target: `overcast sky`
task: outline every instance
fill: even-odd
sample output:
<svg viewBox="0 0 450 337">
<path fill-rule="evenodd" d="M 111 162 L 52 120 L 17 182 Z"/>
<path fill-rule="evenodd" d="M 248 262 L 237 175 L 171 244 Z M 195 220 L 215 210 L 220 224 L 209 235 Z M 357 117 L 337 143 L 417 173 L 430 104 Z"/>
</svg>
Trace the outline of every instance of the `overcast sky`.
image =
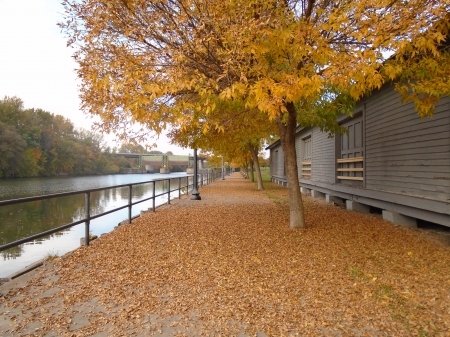
<svg viewBox="0 0 450 337">
<path fill-rule="evenodd" d="M 2 99 L 6 96 L 17 96 L 23 100 L 25 108 L 40 108 L 49 112 L 69 118 L 76 127 L 90 129 L 91 119 L 79 110 L 80 102 L 78 96 L 78 83 L 74 69 L 78 66 L 71 57 L 73 49 L 66 47 L 66 41 L 57 24 L 61 19 L 63 10 L 59 0 L 0 0 L 0 98 Z M 158 146 L 156 149 L 164 152 L 171 151 L 175 154 L 186 154 L 193 151 L 186 149 L 182 149 L 173 145 L 169 145 L 166 138 L 162 137 L 157 142 Z M 150 140 L 149 145 L 156 141 Z"/>
</svg>

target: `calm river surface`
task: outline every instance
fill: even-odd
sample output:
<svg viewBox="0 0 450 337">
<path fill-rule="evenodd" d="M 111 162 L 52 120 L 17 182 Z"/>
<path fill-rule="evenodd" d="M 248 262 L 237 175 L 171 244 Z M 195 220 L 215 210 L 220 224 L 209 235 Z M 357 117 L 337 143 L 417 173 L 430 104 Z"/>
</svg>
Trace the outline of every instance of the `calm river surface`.
<svg viewBox="0 0 450 337">
<path fill-rule="evenodd" d="M 76 195 L 7 206 L 0 206 L 0 245 L 4 244 L 81 219 L 85 218 L 84 193 Z M 182 186 L 186 185 L 186 173 L 172 173 L 170 174 L 140 174 L 108 175 L 77 177 L 39 178 L 30 178 L 11 180 L 0 180 L 0 200 L 6 200 L 41 195 L 100 188 L 110 186 L 171 178 L 171 190 L 177 189 L 180 176 Z M 43 238 L 0 252 L 0 277 L 6 277 L 34 262 L 50 255 L 62 255 L 80 246 L 80 238 L 84 237 L 84 223 Z M 128 204 L 128 187 L 122 187 L 91 193 L 90 200 L 91 216 Z M 128 218 L 128 209 L 126 208 L 91 221 L 90 226 L 91 233 L 98 236 L 111 231 L 120 222 Z M 133 187 L 133 202 L 153 196 L 153 184 L 149 183 Z M 133 206 L 132 215 L 136 215 L 152 206 L 152 200 Z M 168 191 L 168 186 L 162 182 L 156 182 L 156 195 Z M 155 198 L 157 206 L 167 202 L 167 195 Z M 171 199 L 178 196 L 178 192 L 174 190 L 171 194 Z"/>
</svg>

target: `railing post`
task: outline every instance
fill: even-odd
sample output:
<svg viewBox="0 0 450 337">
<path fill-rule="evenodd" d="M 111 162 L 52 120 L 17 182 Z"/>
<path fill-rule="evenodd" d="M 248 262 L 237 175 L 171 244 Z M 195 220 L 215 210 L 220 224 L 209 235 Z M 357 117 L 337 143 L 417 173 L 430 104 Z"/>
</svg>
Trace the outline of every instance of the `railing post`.
<svg viewBox="0 0 450 337">
<path fill-rule="evenodd" d="M 181 177 L 179 177 L 178 180 L 178 185 L 179 199 L 181 199 Z"/>
<path fill-rule="evenodd" d="M 86 192 L 85 195 L 85 219 L 86 217 L 85 226 L 85 245 L 88 246 L 89 246 L 89 242 L 90 222 L 90 192 Z"/>
<path fill-rule="evenodd" d="M 132 212 L 132 186 L 130 183 L 129 188 L 129 192 L 128 209 L 128 223 L 131 224 Z"/>
<path fill-rule="evenodd" d="M 186 177 L 186 181 L 187 195 L 189 194 L 189 177 Z"/>
<path fill-rule="evenodd" d="M 156 208 L 155 201 L 156 197 L 155 196 L 156 186 L 155 188 L 156 184 L 156 181 L 153 181 L 153 201 L 152 199 L 153 203 L 153 212 L 155 212 Z"/>
<path fill-rule="evenodd" d="M 168 180 L 168 204 L 170 204 L 170 188 L 171 190 L 170 183 L 170 177 Z"/>
</svg>

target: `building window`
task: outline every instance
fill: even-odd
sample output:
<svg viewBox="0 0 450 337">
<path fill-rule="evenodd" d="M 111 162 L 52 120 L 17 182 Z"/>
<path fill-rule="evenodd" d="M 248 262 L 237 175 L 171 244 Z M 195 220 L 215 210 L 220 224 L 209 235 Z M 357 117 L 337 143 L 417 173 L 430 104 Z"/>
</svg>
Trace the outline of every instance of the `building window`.
<svg viewBox="0 0 450 337">
<path fill-rule="evenodd" d="M 302 139 L 302 149 L 301 176 L 302 179 L 310 179 L 312 171 L 311 172 L 312 156 L 312 142 L 311 135 L 307 137 Z"/>
<path fill-rule="evenodd" d="M 355 114 L 355 117 L 341 124 L 347 129 L 348 133 L 340 135 L 340 153 L 337 159 L 337 178 L 340 183 L 362 184 L 364 177 L 364 129 L 362 113 Z"/>
</svg>

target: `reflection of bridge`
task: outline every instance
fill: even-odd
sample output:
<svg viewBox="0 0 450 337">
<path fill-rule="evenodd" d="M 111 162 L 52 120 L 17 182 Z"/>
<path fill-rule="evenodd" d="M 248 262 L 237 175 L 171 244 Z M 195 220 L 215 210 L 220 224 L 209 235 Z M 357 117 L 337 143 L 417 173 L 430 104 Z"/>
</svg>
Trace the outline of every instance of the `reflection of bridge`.
<svg viewBox="0 0 450 337">
<path fill-rule="evenodd" d="M 147 154 L 125 153 L 117 153 L 116 156 L 121 156 L 127 158 L 135 158 L 139 159 L 139 167 L 142 173 L 156 173 L 183 172 L 187 172 L 192 173 L 190 169 L 193 169 L 194 163 L 194 157 L 189 155 L 176 155 L 154 154 Z M 201 156 L 198 160 L 198 168 L 200 169 L 204 168 L 204 163 L 206 158 L 201 158 Z"/>
</svg>

